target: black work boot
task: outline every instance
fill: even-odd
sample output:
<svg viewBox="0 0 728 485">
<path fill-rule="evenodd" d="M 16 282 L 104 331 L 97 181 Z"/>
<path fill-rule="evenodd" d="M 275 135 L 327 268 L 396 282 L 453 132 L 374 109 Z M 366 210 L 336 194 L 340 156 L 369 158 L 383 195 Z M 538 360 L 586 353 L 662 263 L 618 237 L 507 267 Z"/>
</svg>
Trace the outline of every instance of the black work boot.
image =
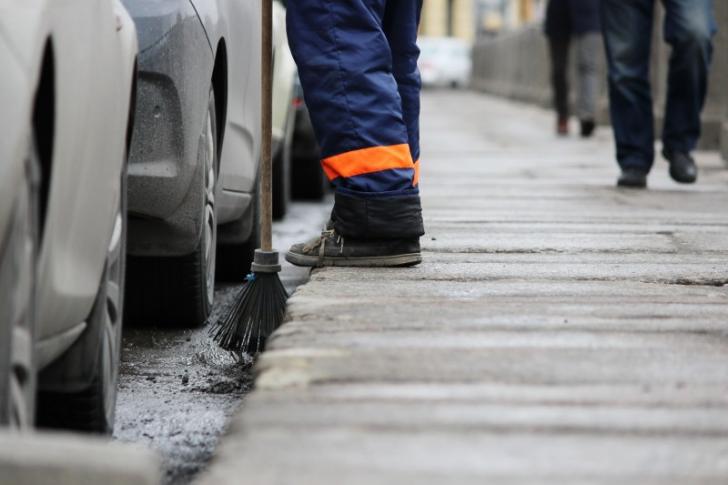
<svg viewBox="0 0 728 485">
<path fill-rule="evenodd" d="M 286 255 L 286 260 L 297 266 L 315 267 L 334 266 L 363 267 L 401 267 L 417 265 L 422 261 L 419 242 L 419 238 L 405 239 L 391 239 L 361 240 L 345 238 L 332 229 L 323 231 L 320 235 L 305 243 L 293 245 Z"/>
<path fill-rule="evenodd" d="M 669 172 L 672 179 L 679 183 L 689 184 L 696 182 L 698 171 L 694 159 L 687 153 L 665 149 L 663 149 L 663 156 L 670 164 Z"/>
<path fill-rule="evenodd" d="M 645 172 L 635 169 L 624 169 L 619 177 L 617 182 L 617 186 L 621 187 L 630 188 L 645 188 L 647 184 L 647 175 Z"/>
</svg>

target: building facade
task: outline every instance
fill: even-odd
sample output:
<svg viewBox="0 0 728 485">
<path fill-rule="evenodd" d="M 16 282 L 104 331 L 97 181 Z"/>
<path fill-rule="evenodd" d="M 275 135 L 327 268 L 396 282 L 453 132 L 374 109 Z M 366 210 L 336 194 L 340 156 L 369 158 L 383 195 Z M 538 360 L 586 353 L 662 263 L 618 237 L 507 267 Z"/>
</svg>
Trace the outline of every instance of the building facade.
<svg viewBox="0 0 728 485">
<path fill-rule="evenodd" d="M 474 41 L 476 33 L 475 23 L 474 19 L 476 0 L 425 0 L 424 3 L 420 31 L 420 35 L 426 36 L 443 37 L 456 37 L 468 41 Z"/>
<path fill-rule="evenodd" d="M 494 35 L 501 31 L 513 29 L 542 19 L 545 8 L 546 0 L 425 0 L 423 10 L 420 34 L 424 36 L 434 36 L 438 37 L 447 36 L 460 38 L 470 42 L 480 35 Z"/>
</svg>

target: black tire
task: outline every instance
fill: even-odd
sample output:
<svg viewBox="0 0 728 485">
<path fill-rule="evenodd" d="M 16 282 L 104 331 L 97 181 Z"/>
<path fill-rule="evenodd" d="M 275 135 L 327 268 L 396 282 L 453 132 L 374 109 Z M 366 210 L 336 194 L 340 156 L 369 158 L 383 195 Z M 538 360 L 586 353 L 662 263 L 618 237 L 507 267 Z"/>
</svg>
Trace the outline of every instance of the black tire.
<svg viewBox="0 0 728 485">
<path fill-rule="evenodd" d="M 296 159 L 292 166 L 292 175 L 293 197 L 297 199 L 314 200 L 319 200 L 323 199 L 330 189 L 330 184 L 322 168 L 319 160 L 314 158 Z"/>
<path fill-rule="evenodd" d="M 205 200 L 203 212 L 200 216 L 202 229 L 200 239 L 194 252 L 180 257 L 129 257 L 129 276 L 127 321 L 131 324 L 149 324 L 191 328 L 203 325 L 211 312 L 214 299 L 214 288 L 217 252 L 217 222 L 215 214 L 215 194 L 217 187 L 218 161 L 218 139 L 214 90 L 210 89 L 205 126 L 200 137 L 200 148 L 198 156 L 199 169 L 205 172 L 200 189 Z"/>
<path fill-rule="evenodd" d="M 285 146 L 281 146 L 274 158 L 273 163 L 273 218 L 279 220 L 285 217 L 291 197 L 290 182 L 290 150 L 286 150 Z"/>
<path fill-rule="evenodd" d="M 111 434 L 114 426 L 121 348 L 126 266 L 127 209 L 126 169 L 121 178 L 119 209 L 105 266 L 95 301 L 87 321 L 87 327 L 83 334 L 63 356 L 41 372 L 40 377 L 43 389 L 38 395 L 37 421 L 39 426 L 105 434 Z M 88 383 L 79 390 L 78 382 Z"/>
<path fill-rule="evenodd" d="M 291 103 L 287 117 L 284 138 L 273 159 L 273 218 L 278 220 L 284 218 L 287 212 L 291 197 L 291 170 L 292 148 L 295 114 Z"/>
<path fill-rule="evenodd" d="M 40 205 L 39 182 L 39 161 L 36 144 L 30 143 L 26 159 L 24 184 L 20 188 L 7 234 L 0 234 L 0 319 L 5 320 L 0 322 L 0 425 L 18 429 L 28 428 L 33 425 L 35 412 L 36 374 L 34 359 L 36 266 L 39 243 L 39 209 Z"/>
<path fill-rule="evenodd" d="M 255 250 L 260 247 L 260 226 L 259 183 L 256 183 L 251 204 L 250 211 L 252 211 L 252 227 L 250 235 L 245 242 L 238 244 L 222 244 L 218 246 L 218 257 L 217 280 L 223 282 L 239 282 L 243 281 L 245 276 L 250 272 Z M 247 213 L 244 217 L 250 217 L 251 213 Z M 240 222 L 234 222 L 230 224 L 240 224 Z"/>
</svg>

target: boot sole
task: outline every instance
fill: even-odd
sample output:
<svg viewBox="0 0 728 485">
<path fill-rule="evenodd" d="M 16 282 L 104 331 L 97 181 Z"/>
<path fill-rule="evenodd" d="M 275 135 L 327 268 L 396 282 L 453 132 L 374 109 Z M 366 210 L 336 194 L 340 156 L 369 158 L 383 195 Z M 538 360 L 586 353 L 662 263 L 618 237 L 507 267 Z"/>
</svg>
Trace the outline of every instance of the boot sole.
<svg viewBox="0 0 728 485">
<path fill-rule="evenodd" d="M 683 184 L 692 184 L 696 182 L 697 178 L 697 176 L 680 176 L 679 174 L 675 174 L 672 170 L 669 171 L 670 175 L 673 180 L 678 183 Z"/>
<path fill-rule="evenodd" d="M 406 267 L 418 265 L 422 262 L 422 257 L 420 253 L 413 253 L 387 256 L 367 257 L 352 257 L 348 258 L 338 257 L 324 257 L 321 262 L 318 257 L 302 255 L 297 253 L 287 252 L 285 257 L 287 261 L 296 266 L 309 267 Z"/>
</svg>

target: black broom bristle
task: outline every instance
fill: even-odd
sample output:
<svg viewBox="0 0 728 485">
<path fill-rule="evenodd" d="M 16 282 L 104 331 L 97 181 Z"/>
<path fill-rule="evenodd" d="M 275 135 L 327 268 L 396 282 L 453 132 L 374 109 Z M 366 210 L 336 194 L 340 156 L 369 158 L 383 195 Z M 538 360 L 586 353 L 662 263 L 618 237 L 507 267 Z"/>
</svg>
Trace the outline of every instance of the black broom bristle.
<svg viewBox="0 0 728 485">
<path fill-rule="evenodd" d="M 212 337 L 220 347 L 226 350 L 238 353 L 243 352 L 255 354 L 263 350 L 267 338 L 283 323 L 288 295 L 277 273 L 258 272 L 248 275 L 245 283 L 236 296 L 234 304 L 228 313 L 217 320 L 211 330 Z"/>
</svg>

